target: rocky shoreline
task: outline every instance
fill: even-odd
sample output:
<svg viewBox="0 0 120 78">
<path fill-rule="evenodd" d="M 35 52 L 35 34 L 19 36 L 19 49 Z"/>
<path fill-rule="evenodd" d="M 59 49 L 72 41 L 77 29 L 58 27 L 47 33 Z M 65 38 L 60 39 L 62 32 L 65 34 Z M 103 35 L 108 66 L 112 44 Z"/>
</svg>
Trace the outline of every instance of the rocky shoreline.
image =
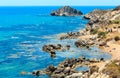
<svg viewBox="0 0 120 78">
<path fill-rule="evenodd" d="M 110 37 L 110 35 L 114 34 L 114 32 L 118 32 L 119 35 L 118 29 L 120 28 L 118 25 L 120 25 L 120 23 L 117 21 L 115 20 L 120 20 L 120 6 L 119 6 L 114 9 L 110 10 L 95 10 L 90 13 L 85 15 L 84 17 L 85 19 L 89 19 L 89 21 L 84 29 L 79 32 L 69 32 L 64 35 L 60 36 L 59 37 L 60 40 L 67 39 L 76 39 L 76 41 L 74 43 L 75 46 L 79 48 L 80 47 L 85 47 L 89 48 L 89 46 L 96 46 L 100 47 L 109 48 L 110 46 L 108 43 L 114 40 L 116 40 L 115 36 Z M 51 78 L 110 78 L 110 75 L 103 71 L 106 67 L 108 65 L 111 63 L 111 60 L 107 61 L 102 58 L 98 60 L 96 59 L 87 59 L 83 56 L 76 59 L 75 58 L 67 59 L 63 62 L 61 62 L 57 67 L 50 65 L 52 66 L 48 66 L 45 70 L 40 70 L 32 72 L 33 75 L 38 76 L 44 74 L 50 75 Z M 48 45 L 44 45 L 43 47 L 43 51 L 50 53 L 51 56 L 54 57 L 56 53 L 55 52 L 59 50 L 63 51 L 63 50 L 63 46 L 60 44 L 52 45 L 54 44 L 50 44 Z M 76 71 L 75 69 L 80 66 L 84 66 L 85 65 L 89 67 L 89 70 L 87 71 Z M 66 49 L 64 49 L 65 50 L 69 50 L 71 46 L 70 45 L 66 45 Z M 109 26 L 111 27 L 108 27 Z M 100 64 L 102 65 L 99 65 Z"/>
<path fill-rule="evenodd" d="M 84 78 L 88 77 L 89 78 L 91 75 L 92 74 L 95 72 L 98 72 L 99 71 L 99 67 L 95 66 L 90 66 L 90 64 L 97 63 L 104 61 L 105 61 L 104 58 L 98 59 L 100 60 L 94 59 L 87 59 L 83 56 L 76 59 L 74 58 L 67 59 L 63 62 L 62 62 L 56 67 L 52 65 L 48 66 L 45 70 L 41 71 L 40 69 L 40 71 L 36 71 L 32 72 L 32 74 L 37 76 L 45 74 L 50 75 L 51 78 L 71 78 L 82 77 L 86 77 Z M 83 71 L 76 71 L 76 68 L 79 67 L 83 66 L 84 65 L 85 65 L 89 67 L 89 70 Z M 75 73 L 79 75 L 74 75 Z M 40 73 L 43 72 L 45 73 Z"/>
</svg>

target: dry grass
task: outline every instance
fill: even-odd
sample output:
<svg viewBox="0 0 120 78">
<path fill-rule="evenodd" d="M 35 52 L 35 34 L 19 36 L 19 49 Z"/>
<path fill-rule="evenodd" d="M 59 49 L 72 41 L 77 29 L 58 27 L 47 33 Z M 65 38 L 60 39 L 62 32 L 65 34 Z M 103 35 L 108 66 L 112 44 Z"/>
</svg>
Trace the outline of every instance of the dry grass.
<svg viewBox="0 0 120 78">
<path fill-rule="evenodd" d="M 110 75 L 110 78 L 120 78 L 120 60 L 116 60 L 114 61 L 110 64 L 106 66 L 106 67 L 103 71 L 103 73 L 107 73 L 106 74 Z M 120 39 L 120 23 L 116 24 L 118 23 L 114 24 L 116 23 L 112 24 L 111 24 L 107 26 L 104 26 L 98 29 L 100 30 L 97 31 L 102 32 L 106 32 L 106 29 L 116 29 L 116 31 L 108 32 L 103 39 L 107 41 L 107 40 L 112 39 L 114 39 L 117 35 Z M 120 40 L 118 41 L 117 41 L 114 43 L 120 44 Z M 119 65 L 116 64 L 119 63 Z M 118 48 L 120 47 L 115 47 Z M 98 33 L 97 32 L 97 34 L 98 34 Z M 109 52 L 109 49 L 108 50 Z M 116 49 L 116 51 L 117 51 L 117 50 Z M 114 51 L 113 50 L 113 52 L 114 52 Z M 117 56 L 116 55 L 116 57 L 117 57 Z"/>
<path fill-rule="evenodd" d="M 102 26 L 102 27 L 98 29 L 98 33 L 97 34 L 100 32 L 106 32 L 106 29 L 114 29 L 115 27 L 116 31 L 110 32 L 112 33 L 108 32 L 103 39 L 105 40 L 109 39 L 113 39 L 117 36 L 119 36 L 120 38 L 120 27 L 119 29 L 120 25 L 120 24 L 111 24 L 107 26 Z"/>
<path fill-rule="evenodd" d="M 109 75 L 110 77 L 111 78 L 116 78 L 114 77 L 118 78 L 116 77 L 120 76 L 120 59 L 119 61 L 117 60 L 114 61 L 106 67 L 103 71 L 103 73 L 105 73 Z"/>
</svg>

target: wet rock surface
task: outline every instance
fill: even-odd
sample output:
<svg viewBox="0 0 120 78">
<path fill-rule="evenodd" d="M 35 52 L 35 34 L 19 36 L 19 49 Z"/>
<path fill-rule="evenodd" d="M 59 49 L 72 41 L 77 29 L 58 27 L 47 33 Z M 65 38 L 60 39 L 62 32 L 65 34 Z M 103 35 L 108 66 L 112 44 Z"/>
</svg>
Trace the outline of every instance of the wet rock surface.
<svg viewBox="0 0 120 78">
<path fill-rule="evenodd" d="M 75 9 L 69 6 L 65 6 L 61 8 L 52 12 L 51 13 L 52 16 L 79 16 L 83 14 L 82 12 Z"/>
<path fill-rule="evenodd" d="M 54 45 L 56 44 L 50 44 L 48 45 L 44 45 L 42 48 L 43 51 L 50 52 L 55 52 L 55 50 L 59 50 L 62 49 L 63 46 L 60 44 Z"/>
<path fill-rule="evenodd" d="M 97 63 L 103 61 L 104 58 L 98 59 L 100 60 L 94 59 L 87 59 L 83 56 L 78 58 L 77 59 L 73 58 L 66 59 L 66 60 L 62 62 L 56 67 L 52 65 L 48 66 L 45 70 L 42 71 L 46 73 L 42 73 L 41 70 L 34 72 L 32 72 L 32 74 L 38 76 L 42 74 L 46 74 L 50 76 L 52 78 L 73 78 L 76 77 L 74 78 L 79 77 L 83 77 L 84 75 L 88 76 L 94 73 L 94 72 L 98 72 L 99 68 L 100 67 L 94 66 L 90 66 L 89 68 L 91 69 L 84 71 L 78 71 L 75 69 L 79 66 L 87 65 L 88 66 L 92 63 Z M 76 76 L 75 74 L 76 72 Z"/>
<path fill-rule="evenodd" d="M 78 47 L 82 47 L 89 46 L 95 44 L 93 41 L 87 40 L 79 40 L 75 42 L 75 46 Z"/>
<path fill-rule="evenodd" d="M 65 51 L 70 50 L 71 46 L 72 45 L 66 45 L 64 46 L 60 44 L 47 44 L 49 45 L 44 45 L 42 48 L 43 51 L 46 52 L 50 53 L 51 57 L 56 57 L 56 52 L 67 52 Z"/>
</svg>

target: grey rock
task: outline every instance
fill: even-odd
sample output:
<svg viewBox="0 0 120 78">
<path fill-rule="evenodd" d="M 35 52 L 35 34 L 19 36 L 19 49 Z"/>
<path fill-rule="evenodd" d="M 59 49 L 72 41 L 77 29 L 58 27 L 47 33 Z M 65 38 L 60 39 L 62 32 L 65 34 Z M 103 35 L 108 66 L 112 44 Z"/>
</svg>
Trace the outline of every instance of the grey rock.
<svg viewBox="0 0 120 78">
<path fill-rule="evenodd" d="M 53 73 L 56 69 L 53 65 L 51 65 L 46 68 L 46 72 L 49 74 Z"/>
<path fill-rule="evenodd" d="M 52 73 L 51 78 L 65 78 L 65 75 L 62 73 L 58 73 L 60 74 L 53 74 Z"/>
<path fill-rule="evenodd" d="M 69 74 L 71 69 L 70 67 L 66 67 L 64 70 L 65 75 L 66 74 Z"/>
<path fill-rule="evenodd" d="M 64 68 L 58 68 L 53 72 L 56 74 L 58 74 L 64 71 Z"/>
<path fill-rule="evenodd" d="M 78 47 L 82 47 L 92 45 L 94 44 L 94 42 L 90 40 L 80 40 L 82 39 L 78 40 L 75 42 L 75 46 Z"/>
<path fill-rule="evenodd" d="M 71 6 L 65 6 L 55 11 L 51 12 L 51 15 L 54 16 L 79 16 L 83 14 L 82 12 L 70 7 Z"/>
</svg>

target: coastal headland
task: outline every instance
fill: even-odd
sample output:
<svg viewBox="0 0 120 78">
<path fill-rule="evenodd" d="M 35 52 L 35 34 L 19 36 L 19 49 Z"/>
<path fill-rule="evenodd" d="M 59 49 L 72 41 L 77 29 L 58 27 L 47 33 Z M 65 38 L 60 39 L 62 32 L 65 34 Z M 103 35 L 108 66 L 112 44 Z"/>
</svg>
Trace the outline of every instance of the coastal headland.
<svg viewBox="0 0 120 78">
<path fill-rule="evenodd" d="M 50 75 L 51 78 L 119 78 L 120 76 L 120 38 L 120 6 L 110 10 L 103 10 L 97 9 L 83 16 L 84 19 L 88 19 L 89 21 L 84 29 L 80 31 L 76 32 L 69 32 L 63 35 L 60 35 L 59 38 L 60 40 L 67 39 L 76 39 L 76 42 L 75 40 L 74 44 L 77 48 L 84 47 L 88 48 L 91 46 L 96 46 L 105 51 L 111 54 L 111 59 L 107 60 L 103 59 L 105 58 L 95 59 L 86 59 L 86 57 L 80 57 L 76 59 L 75 58 L 67 59 L 63 62 L 62 62 L 56 67 L 51 65 L 46 68 L 45 70 L 41 70 L 33 71 L 32 74 L 36 76 L 38 76 L 44 74 Z M 49 45 L 44 45 L 43 47 L 43 51 L 50 53 L 51 57 L 55 57 L 56 53 L 54 52 L 58 51 L 58 50 L 64 51 L 66 49 L 68 50 L 72 47 L 69 45 L 65 45 L 67 46 L 63 50 L 63 46 L 60 44 L 55 44 L 57 45 L 51 44 Z M 80 66 L 88 66 L 89 68 L 89 70 L 84 71 L 80 72 L 76 71 L 76 68 Z M 63 16 L 71 16 L 71 14 L 67 15 L 62 15 Z M 52 13 L 52 15 L 55 15 L 55 13 Z M 56 12 L 58 12 L 57 10 Z M 59 15 L 61 16 L 61 14 Z M 57 16 L 59 16 L 58 14 Z"/>
</svg>

